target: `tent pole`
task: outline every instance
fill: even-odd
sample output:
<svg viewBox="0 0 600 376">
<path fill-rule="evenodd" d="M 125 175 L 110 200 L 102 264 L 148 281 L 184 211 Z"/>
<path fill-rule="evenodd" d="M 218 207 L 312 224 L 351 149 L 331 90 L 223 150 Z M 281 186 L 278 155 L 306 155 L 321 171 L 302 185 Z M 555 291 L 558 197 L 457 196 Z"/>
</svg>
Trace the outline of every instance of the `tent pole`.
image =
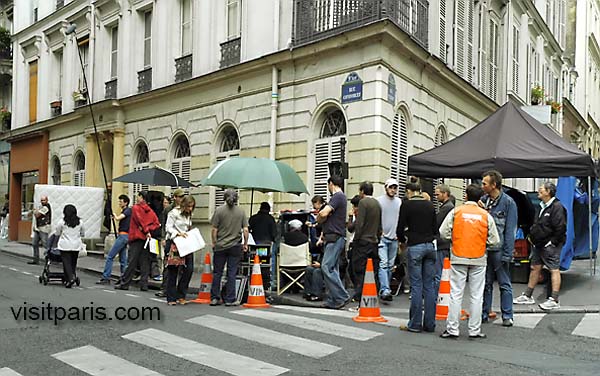
<svg viewBox="0 0 600 376">
<path fill-rule="evenodd" d="M 588 177 L 588 217 L 589 239 L 589 245 L 590 267 L 590 277 L 595 273 L 593 266 L 593 252 L 592 247 L 593 249 L 592 234 L 592 186 L 591 182 L 592 178 Z"/>
<path fill-rule="evenodd" d="M 252 216 L 253 199 L 254 190 L 255 189 L 252 189 L 251 198 L 250 216 Z"/>
</svg>

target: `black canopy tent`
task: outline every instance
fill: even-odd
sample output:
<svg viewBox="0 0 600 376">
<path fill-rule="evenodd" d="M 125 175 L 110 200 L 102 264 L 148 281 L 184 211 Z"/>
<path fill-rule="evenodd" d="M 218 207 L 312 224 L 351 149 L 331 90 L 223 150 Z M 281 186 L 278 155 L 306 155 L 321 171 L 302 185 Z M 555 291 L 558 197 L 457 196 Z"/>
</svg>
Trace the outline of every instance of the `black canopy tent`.
<svg viewBox="0 0 600 376">
<path fill-rule="evenodd" d="M 458 137 L 440 146 L 409 157 L 408 164 L 408 174 L 412 176 L 436 178 L 481 178 L 481 174 L 488 170 L 498 170 L 505 178 L 551 178 L 565 176 L 591 177 L 596 176 L 595 164 L 591 156 L 569 143 L 547 126 L 542 124 L 513 103 L 508 102 L 475 126 Z M 589 207 L 590 239 L 592 238 L 591 217 L 591 199 Z M 592 248 L 590 240 L 590 273 L 592 273 Z M 591 179 L 588 179 L 588 192 L 591 192 Z"/>
<path fill-rule="evenodd" d="M 540 123 L 513 103 L 508 102 L 487 118 L 460 136 L 438 147 L 409 157 L 408 166 L 408 174 L 414 176 L 440 178 L 480 178 L 484 171 L 493 169 L 499 171 L 507 178 L 530 177 L 588 176 L 595 176 L 593 160 L 590 156 L 565 140 L 548 127 Z"/>
</svg>

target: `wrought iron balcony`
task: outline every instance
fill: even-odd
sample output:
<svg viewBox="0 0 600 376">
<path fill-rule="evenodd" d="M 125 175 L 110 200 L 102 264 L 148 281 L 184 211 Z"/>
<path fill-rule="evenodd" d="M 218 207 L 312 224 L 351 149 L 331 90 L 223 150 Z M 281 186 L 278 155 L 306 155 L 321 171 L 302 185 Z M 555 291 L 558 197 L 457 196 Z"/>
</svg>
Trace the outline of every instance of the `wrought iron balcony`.
<svg viewBox="0 0 600 376">
<path fill-rule="evenodd" d="M 149 67 L 138 72 L 138 92 L 140 93 L 144 92 L 149 91 L 152 89 L 152 69 L 153 68 Z"/>
<path fill-rule="evenodd" d="M 56 0 L 56 10 L 57 10 L 63 7 L 64 5 L 64 0 Z"/>
<path fill-rule="evenodd" d="M 175 81 L 178 82 L 192 78 L 192 54 L 188 54 L 190 55 L 183 56 L 179 58 L 175 59 L 176 73 L 175 77 Z"/>
<path fill-rule="evenodd" d="M 117 98 L 117 84 L 118 82 L 116 78 L 113 79 L 105 83 L 105 99 L 113 99 Z"/>
<path fill-rule="evenodd" d="M 293 44 L 297 46 L 326 38 L 346 31 L 364 26 L 369 23 L 381 20 L 388 19 L 409 35 L 425 49 L 428 45 L 428 0 L 295 0 L 294 13 Z"/>
<path fill-rule="evenodd" d="M 240 57 L 241 37 L 239 37 L 225 42 L 220 44 L 221 48 L 221 55 L 220 68 L 223 68 L 240 63 Z"/>
</svg>

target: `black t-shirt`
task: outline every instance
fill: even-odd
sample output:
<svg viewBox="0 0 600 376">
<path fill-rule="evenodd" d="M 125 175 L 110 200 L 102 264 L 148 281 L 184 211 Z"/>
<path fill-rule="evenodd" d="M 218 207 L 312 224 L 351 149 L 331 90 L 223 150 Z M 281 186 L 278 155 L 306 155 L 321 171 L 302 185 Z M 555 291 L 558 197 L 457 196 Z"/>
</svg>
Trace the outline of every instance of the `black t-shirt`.
<svg viewBox="0 0 600 376">
<path fill-rule="evenodd" d="M 123 215 L 125 215 L 125 219 L 124 217 L 121 221 L 119 221 L 118 231 L 121 232 L 128 232 L 129 230 L 130 225 L 131 215 L 132 212 L 130 207 L 126 207 L 122 212 Z"/>
<path fill-rule="evenodd" d="M 339 191 L 332 196 L 328 204 L 333 210 L 330 214 L 326 221 L 322 224 L 323 228 L 323 232 L 326 237 L 329 234 L 335 234 L 341 236 L 346 236 L 346 223 L 347 199 L 345 194 L 341 191 Z"/>
<path fill-rule="evenodd" d="M 259 211 L 258 213 L 250 217 L 249 222 L 249 229 L 256 243 L 265 243 L 274 242 L 276 235 L 276 224 L 274 219 L 268 212 L 264 211 Z"/>
</svg>

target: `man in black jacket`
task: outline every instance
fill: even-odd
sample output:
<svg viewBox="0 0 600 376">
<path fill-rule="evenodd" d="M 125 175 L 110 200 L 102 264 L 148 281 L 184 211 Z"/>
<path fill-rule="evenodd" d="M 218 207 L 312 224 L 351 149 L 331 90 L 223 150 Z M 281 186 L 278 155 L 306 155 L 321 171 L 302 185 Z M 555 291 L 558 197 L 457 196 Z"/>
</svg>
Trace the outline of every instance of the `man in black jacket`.
<svg viewBox="0 0 600 376">
<path fill-rule="evenodd" d="M 540 309 L 551 310 L 560 308 L 558 297 L 561 282 L 560 269 L 559 271 L 561 251 L 566 240 L 566 210 L 560 202 L 555 196 L 556 192 L 556 186 L 550 182 L 545 182 L 538 190 L 538 198 L 541 200 L 540 204 L 541 208 L 539 215 L 531 229 L 529 240 L 534 246 L 531 256 L 531 271 L 527 290 L 520 296 L 514 299 L 514 304 L 535 304 L 535 300 L 532 297 L 533 291 L 539 279 L 543 264 L 550 270 L 551 275 L 552 293 L 546 302 L 539 304 Z"/>
<path fill-rule="evenodd" d="M 438 230 L 449 212 L 454 208 L 454 204 L 450 198 L 451 192 L 449 186 L 440 183 L 435 189 L 435 194 L 437 199 L 440 204 L 436 218 Z M 450 241 L 443 239 L 439 235 L 436 237 L 437 249 L 437 258 L 435 267 L 434 286 L 434 292 L 437 294 L 439 290 L 439 286 L 442 272 L 444 259 L 450 257 Z"/>
</svg>

